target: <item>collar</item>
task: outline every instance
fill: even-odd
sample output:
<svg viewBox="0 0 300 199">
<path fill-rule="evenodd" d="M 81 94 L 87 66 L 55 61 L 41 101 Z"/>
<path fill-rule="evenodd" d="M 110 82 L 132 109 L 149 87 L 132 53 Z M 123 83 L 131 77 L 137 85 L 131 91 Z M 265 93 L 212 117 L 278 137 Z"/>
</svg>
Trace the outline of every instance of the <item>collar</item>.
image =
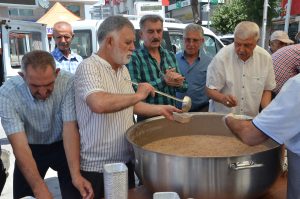
<svg viewBox="0 0 300 199">
<path fill-rule="evenodd" d="M 58 48 L 55 48 L 52 53 L 53 57 L 58 61 L 60 62 L 64 60 L 69 60 L 67 59 L 78 61 L 77 56 L 76 58 L 76 54 L 74 54 L 71 50 L 72 49 L 68 49 L 70 50 L 70 55 L 68 56 L 71 58 L 66 57 Z"/>
</svg>

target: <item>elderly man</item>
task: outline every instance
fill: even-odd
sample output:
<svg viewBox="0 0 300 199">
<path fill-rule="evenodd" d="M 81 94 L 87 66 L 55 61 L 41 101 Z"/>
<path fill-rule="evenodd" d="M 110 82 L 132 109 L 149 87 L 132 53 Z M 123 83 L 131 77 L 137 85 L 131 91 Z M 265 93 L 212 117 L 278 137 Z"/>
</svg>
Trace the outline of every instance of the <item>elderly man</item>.
<svg viewBox="0 0 300 199">
<path fill-rule="evenodd" d="M 277 50 L 290 44 L 292 44 L 295 42 L 291 40 L 286 32 L 279 30 L 278 31 L 274 31 L 271 35 L 269 43 L 270 47 L 270 49 L 271 53 L 275 53 Z"/>
<path fill-rule="evenodd" d="M 234 43 L 227 46 L 220 50 L 218 54 L 213 59 L 208 67 L 206 87 L 207 95 L 211 98 L 209 110 L 211 112 L 217 112 L 228 113 L 232 112 L 238 114 L 245 114 L 251 116 L 256 116 L 259 112 L 260 106 L 263 108 L 269 104 L 271 100 L 271 92 L 275 87 L 275 77 L 272 63 L 272 59 L 269 53 L 261 47 L 257 46 L 257 42 L 259 38 L 259 27 L 255 23 L 247 21 L 243 21 L 236 26 L 234 33 Z"/>
<path fill-rule="evenodd" d="M 55 41 L 55 48 L 51 53 L 55 59 L 56 63 L 56 67 L 59 68 L 63 69 L 72 73 L 75 73 L 76 69 L 83 59 L 82 57 L 74 52 L 72 52 L 70 48 L 74 35 L 72 27 L 69 23 L 62 21 L 55 23 L 53 27 L 53 37 Z"/>
<path fill-rule="evenodd" d="M 48 169 L 51 168 L 57 171 L 62 198 L 73 198 L 72 194 L 76 189 L 73 187 L 64 148 L 63 137 L 67 137 L 73 134 L 79 135 L 76 119 L 74 96 L 74 90 L 72 74 L 68 72 L 56 69 L 54 59 L 50 53 L 43 51 L 33 51 L 23 55 L 20 76 L 16 76 L 6 81 L 0 89 L 0 112 L 1 122 L 5 132 L 12 146 L 16 160 L 13 181 L 13 190 L 14 198 L 17 199 L 27 196 L 35 196 L 35 198 L 50 199 L 52 196 L 43 179 Z M 90 184 L 80 176 L 76 176 L 76 181 L 80 181 L 84 190 L 81 191 L 83 197 L 92 196 L 92 189 Z"/>
<path fill-rule="evenodd" d="M 171 52 L 163 48 L 161 45 L 163 33 L 163 19 L 158 15 L 144 15 L 140 21 L 140 36 L 144 43 L 141 48 L 133 52 L 132 58 L 130 62 L 127 66 L 129 70 L 132 80 L 136 82 L 147 82 L 151 84 L 154 88 L 165 93 L 175 96 L 176 91 L 185 92 L 187 88 L 187 85 L 184 79 L 179 70 L 174 53 Z M 174 105 L 175 101 L 174 100 L 161 95 L 158 95 L 154 97 L 149 96 L 145 101 L 152 104 L 157 104 Z M 138 122 L 147 118 L 139 115 L 138 115 Z"/>
<path fill-rule="evenodd" d="M 187 94 L 192 100 L 192 106 L 190 111 L 194 112 L 201 111 L 208 111 L 208 107 L 209 99 L 206 94 L 205 91 L 206 80 L 207 68 L 210 62 L 211 62 L 211 58 L 202 51 L 201 53 L 200 49 L 204 42 L 203 30 L 201 26 L 197 24 L 189 24 L 184 30 L 183 35 L 184 51 L 177 53 L 176 56 L 177 62 L 178 60 L 180 70 L 184 76 L 189 86 L 187 92 L 181 93 L 176 91 L 176 96 L 182 100 Z M 177 107 L 181 107 L 181 103 L 178 103 Z"/>
<path fill-rule="evenodd" d="M 249 145 L 256 145 L 262 143 L 269 137 L 280 144 L 284 144 L 287 149 L 288 153 L 287 155 L 289 164 L 288 165 L 288 180 L 287 199 L 300 199 L 300 171 L 299 167 L 300 163 L 300 124 L 299 126 L 300 111 L 298 111 L 300 102 L 300 96 L 298 91 L 300 90 L 300 74 L 288 80 L 274 100 L 256 117 L 251 121 L 241 121 L 229 116 L 225 120 L 227 125 L 235 135 L 236 135 L 245 143 Z"/>
<path fill-rule="evenodd" d="M 133 152 L 131 147 L 125 138 L 125 133 L 128 128 L 133 125 L 133 113 L 149 116 L 163 115 L 169 119 L 173 119 L 172 112 L 181 112 L 176 108 L 169 105 L 152 105 L 141 102 L 147 98 L 149 94 L 154 95 L 154 89 L 149 83 L 140 83 L 135 94 L 132 87 L 128 70 L 124 64 L 128 63 L 135 48 L 134 46 L 135 34 L 133 25 L 128 19 L 121 16 L 112 16 L 105 19 L 100 26 L 98 30 L 98 35 L 99 49 L 97 53 L 86 59 L 80 64 L 75 74 L 75 94 L 76 110 L 80 134 L 80 147 L 71 143 L 78 143 L 79 138 L 75 136 L 71 139 L 66 140 L 73 149 L 69 148 L 68 152 L 74 152 L 73 159 L 77 166 L 79 161 L 82 175 L 90 181 L 93 187 L 95 194 L 95 198 L 101 198 L 104 194 L 103 166 L 109 163 L 122 162 L 126 164 L 128 168 L 129 189 L 135 186 L 133 158 Z M 79 160 L 79 149 L 80 150 L 80 162 Z M 79 194 L 77 198 L 81 198 Z"/>
</svg>

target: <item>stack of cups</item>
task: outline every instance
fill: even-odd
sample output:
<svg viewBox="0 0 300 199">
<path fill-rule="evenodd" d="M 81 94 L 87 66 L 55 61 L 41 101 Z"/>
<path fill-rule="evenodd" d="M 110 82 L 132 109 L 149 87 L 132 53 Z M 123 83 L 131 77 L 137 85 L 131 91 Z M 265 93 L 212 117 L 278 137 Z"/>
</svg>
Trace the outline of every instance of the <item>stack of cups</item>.
<svg viewBox="0 0 300 199">
<path fill-rule="evenodd" d="M 155 192 L 153 195 L 153 199 L 180 199 L 179 195 L 175 192 Z"/>
<path fill-rule="evenodd" d="M 110 164 L 105 164 L 104 167 L 104 183 L 105 199 L 127 199 L 128 197 L 128 170 L 127 166 L 123 163 L 114 163 Z"/>
</svg>

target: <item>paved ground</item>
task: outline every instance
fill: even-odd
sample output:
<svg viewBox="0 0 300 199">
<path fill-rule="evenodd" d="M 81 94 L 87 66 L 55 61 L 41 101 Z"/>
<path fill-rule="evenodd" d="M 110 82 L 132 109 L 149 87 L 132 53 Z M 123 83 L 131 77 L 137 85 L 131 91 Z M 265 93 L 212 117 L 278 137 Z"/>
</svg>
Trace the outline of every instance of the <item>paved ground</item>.
<svg viewBox="0 0 300 199">
<path fill-rule="evenodd" d="M 12 150 L 12 148 L 8 141 L 1 125 L 0 126 L 0 142 L 1 148 L 5 150 L 10 154 L 9 157 L 9 161 L 5 161 L 5 165 L 9 162 L 10 165 L 9 170 L 9 175 L 1 195 L 0 198 L 3 199 L 12 199 L 13 197 L 13 177 L 14 163 L 15 159 Z M 51 169 L 47 172 L 45 179 L 46 182 L 50 190 L 54 197 L 54 199 L 61 199 L 61 196 L 57 177 L 57 173 Z"/>
</svg>

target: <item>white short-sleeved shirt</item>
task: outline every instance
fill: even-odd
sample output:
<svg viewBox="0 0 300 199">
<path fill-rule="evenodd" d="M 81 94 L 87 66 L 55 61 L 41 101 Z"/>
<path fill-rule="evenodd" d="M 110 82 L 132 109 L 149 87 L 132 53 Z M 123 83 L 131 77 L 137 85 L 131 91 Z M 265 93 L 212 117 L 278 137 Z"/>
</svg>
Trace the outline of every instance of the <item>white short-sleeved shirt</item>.
<svg viewBox="0 0 300 199">
<path fill-rule="evenodd" d="M 117 72 L 113 70 L 109 63 L 94 53 L 92 56 L 86 59 L 79 65 L 75 74 L 75 96 L 76 110 L 80 134 L 81 150 L 81 169 L 85 171 L 102 172 L 104 164 L 116 162 L 128 162 L 133 156 L 132 148 L 125 138 L 125 133 L 128 128 L 133 125 L 133 106 L 120 111 L 112 113 L 97 114 L 91 111 L 86 102 L 87 96 L 95 92 L 101 91 L 119 94 L 130 94 L 134 93 L 132 86 L 126 79 L 130 79 L 129 72 L 125 66 L 121 67 Z"/>
<path fill-rule="evenodd" d="M 296 154 L 300 155 L 300 112 L 298 109 L 300 102 L 300 75 L 298 75 L 288 80 L 274 100 L 253 120 L 253 124 L 267 135 L 273 139 L 280 144 L 284 144 L 289 150 Z"/>
<path fill-rule="evenodd" d="M 240 59 L 235 52 L 233 43 L 221 49 L 217 55 L 213 59 L 209 66 L 208 66 L 206 86 L 211 89 L 215 89 L 224 94 L 229 94 L 237 97 L 238 103 L 237 107 L 229 108 L 218 102 L 210 100 L 209 112 L 215 112 L 228 113 L 232 112 L 238 114 L 243 114 L 252 116 L 256 116 L 259 112 L 259 109 L 262 96 L 264 90 L 272 90 L 276 87 L 275 78 L 272 62 L 272 59 L 268 52 L 259 46 L 256 46 L 251 57 L 245 62 Z"/>
</svg>

